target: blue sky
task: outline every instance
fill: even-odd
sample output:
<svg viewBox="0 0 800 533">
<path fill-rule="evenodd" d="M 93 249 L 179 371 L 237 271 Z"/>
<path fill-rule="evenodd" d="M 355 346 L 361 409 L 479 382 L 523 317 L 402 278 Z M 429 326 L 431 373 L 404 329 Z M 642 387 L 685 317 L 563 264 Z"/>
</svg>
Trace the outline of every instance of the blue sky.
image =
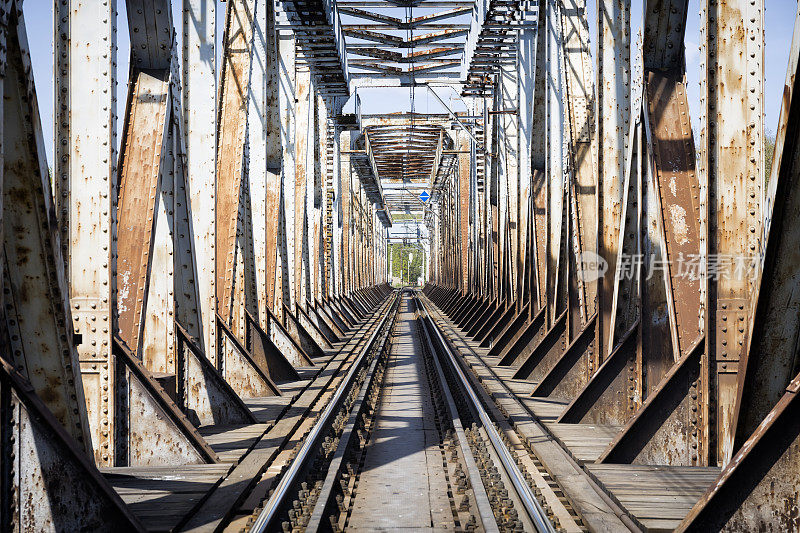
<svg viewBox="0 0 800 533">
<path fill-rule="evenodd" d="M 764 98 L 765 128 L 772 133 L 776 130 L 783 84 L 785 77 L 797 0 L 766 0 L 765 21 L 765 93 Z M 53 60 L 52 55 L 53 38 L 52 33 L 52 0 L 25 0 L 24 9 L 44 133 L 47 145 L 48 160 L 52 161 Z M 699 84 L 700 74 L 698 49 L 701 0 L 690 0 L 690 4 L 686 35 L 688 88 L 694 129 L 699 122 Z M 128 68 L 129 47 L 125 0 L 116 0 L 118 5 L 118 102 L 119 128 L 124 110 Z M 366 112 L 408 110 L 409 89 L 377 89 L 366 92 L 362 97 Z M 443 112 L 440 105 L 421 88 L 416 95 L 416 112 Z M 642 0 L 632 0 L 633 8 L 632 21 L 634 36 L 641 24 Z M 462 110 L 455 91 L 443 89 L 438 94 L 455 109 Z M 588 6 L 592 44 L 594 49 L 596 38 L 594 0 L 588 0 Z M 182 0 L 173 0 L 174 24 L 180 29 Z M 220 38 L 224 4 L 218 4 L 218 33 Z M 179 30 L 178 39 L 183 34 Z"/>
</svg>

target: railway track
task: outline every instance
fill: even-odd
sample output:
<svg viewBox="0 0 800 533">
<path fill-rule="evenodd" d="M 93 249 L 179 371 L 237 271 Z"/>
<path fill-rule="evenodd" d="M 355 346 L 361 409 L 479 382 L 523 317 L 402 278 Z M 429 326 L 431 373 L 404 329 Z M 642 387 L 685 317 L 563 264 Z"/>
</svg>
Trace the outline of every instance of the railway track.
<svg viewBox="0 0 800 533">
<path fill-rule="evenodd" d="M 460 531 L 581 531 L 585 529 L 568 501 L 547 479 L 547 474 L 518 435 L 508 434 L 507 424 L 488 409 L 423 302 L 412 291 L 398 294 L 386 309 L 329 402 L 281 472 L 278 483 L 246 523 L 245 531 L 348 531 L 385 530 L 397 527 Z"/>
</svg>

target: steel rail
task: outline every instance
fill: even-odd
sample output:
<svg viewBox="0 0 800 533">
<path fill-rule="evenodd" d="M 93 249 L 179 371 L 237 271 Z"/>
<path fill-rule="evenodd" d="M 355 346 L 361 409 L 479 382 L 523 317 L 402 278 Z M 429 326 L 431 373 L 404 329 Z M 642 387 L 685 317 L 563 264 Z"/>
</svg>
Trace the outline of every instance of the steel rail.
<svg viewBox="0 0 800 533">
<path fill-rule="evenodd" d="M 417 319 L 421 326 L 421 330 L 424 334 L 423 341 L 427 346 L 434 365 L 436 374 L 441 384 L 457 440 L 463 456 L 475 500 L 476 507 L 485 533 L 499 533 L 499 529 L 485 488 L 482 482 L 476 461 L 470 448 L 456 405 L 454 398 L 448 386 L 444 371 L 439 360 L 436 356 L 435 348 L 429 330 L 421 316 L 422 309 L 418 298 L 413 297 Z"/>
<path fill-rule="evenodd" d="M 304 441 L 299 451 L 273 493 L 251 527 L 250 531 L 262 533 L 272 524 L 281 509 L 290 489 L 299 481 L 298 477 L 310 456 L 316 449 L 342 399 L 353 383 L 358 371 L 390 317 L 398 302 L 399 294 L 395 292 L 394 299 L 389 305 L 385 314 L 373 331 L 368 341 L 350 367 L 347 374 Z"/>
<path fill-rule="evenodd" d="M 497 454 L 523 505 L 525 510 L 538 532 L 543 533 L 555 533 L 555 529 L 547 517 L 546 513 L 528 485 L 522 473 L 514 460 L 513 456 L 503 442 L 492 420 L 482 405 L 469 380 L 464 373 L 456 357 L 438 327 L 433 320 L 425 302 L 419 297 L 415 296 L 420 309 L 424 309 L 427 320 L 422 323 L 429 323 L 440 343 L 454 373 L 458 378 L 471 404 L 490 440 L 492 446 Z"/>
</svg>

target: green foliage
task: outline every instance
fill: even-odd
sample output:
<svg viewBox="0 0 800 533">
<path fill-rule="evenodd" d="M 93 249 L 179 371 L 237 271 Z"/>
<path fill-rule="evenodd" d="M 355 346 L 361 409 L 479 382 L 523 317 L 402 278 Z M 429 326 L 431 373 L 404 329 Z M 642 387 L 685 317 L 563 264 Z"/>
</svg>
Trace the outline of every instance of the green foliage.
<svg viewBox="0 0 800 533">
<path fill-rule="evenodd" d="M 391 265 L 392 269 L 391 274 L 393 278 L 398 278 L 402 280 L 401 285 L 416 285 L 418 278 L 423 275 L 423 251 L 419 246 L 405 245 L 397 243 L 390 245 L 390 251 L 392 259 Z M 412 260 L 409 265 L 409 254 L 412 254 Z"/>
<path fill-rule="evenodd" d="M 765 131 L 764 142 L 764 157 L 765 187 L 769 180 L 771 173 L 774 156 L 775 146 L 775 134 L 769 131 Z"/>
</svg>

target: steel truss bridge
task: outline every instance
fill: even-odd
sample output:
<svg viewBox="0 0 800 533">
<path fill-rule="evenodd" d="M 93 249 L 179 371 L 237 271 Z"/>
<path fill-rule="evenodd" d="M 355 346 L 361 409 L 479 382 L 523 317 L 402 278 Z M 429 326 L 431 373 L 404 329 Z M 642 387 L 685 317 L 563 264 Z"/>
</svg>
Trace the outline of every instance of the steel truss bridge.
<svg viewBox="0 0 800 533">
<path fill-rule="evenodd" d="M 0 326 L 0 531 L 331 531 L 406 528 L 477 531 L 799 531 L 800 468 L 800 103 L 800 11 L 786 8 L 794 24 L 772 166 L 765 169 L 764 98 L 764 0 L 701 0 L 701 114 L 692 117 L 686 90 L 685 32 L 689 0 L 646 0 L 638 38 L 631 31 L 631 0 L 596 0 L 597 20 L 588 20 L 586 0 L 181 0 L 178 10 L 163 0 L 120 0 L 53 0 L 53 87 L 35 85 L 30 51 L 26 17 L 40 16 L 45 2 L 0 0 L 3 287 Z M 401 291 L 388 286 L 391 244 L 404 238 L 425 248 L 425 288 Z M 385 86 L 404 87 L 440 102 L 436 112 L 363 113 L 369 90 Z M 130 71 L 118 70 L 118 18 L 128 16 Z M 48 165 L 42 121 L 53 117 L 52 166 Z M 54 110 L 40 109 L 36 92 L 54 91 Z M 598 27 L 597 57 L 591 58 L 589 24 Z M 442 97 L 455 93 L 467 110 L 454 111 Z"/>
</svg>

